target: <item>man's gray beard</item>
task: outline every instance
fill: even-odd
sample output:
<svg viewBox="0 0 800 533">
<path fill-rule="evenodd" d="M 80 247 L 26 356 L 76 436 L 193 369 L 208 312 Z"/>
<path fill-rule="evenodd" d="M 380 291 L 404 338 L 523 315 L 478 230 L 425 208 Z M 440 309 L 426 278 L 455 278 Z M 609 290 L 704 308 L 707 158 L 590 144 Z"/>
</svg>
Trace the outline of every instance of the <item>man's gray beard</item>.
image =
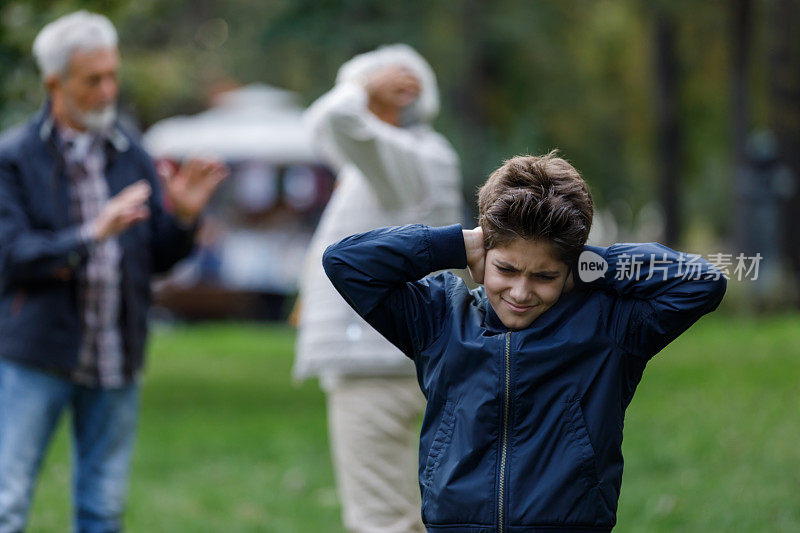
<svg viewBox="0 0 800 533">
<path fill-rule="evenodd" d="M 76 107 L 69 96 L 66 100 L 68 110 L 73 120 L 85 128 L 93 132 L 100 132 L 109 130 L 116 120 L 117 115 L 116 104 L 114 103 L 109 104 L 98 110 L 82 111 Z"/>
<path fill-rule="evenodd" d="M 99 110 L 87 111 L 82 113 L 81 122 L 89 131 L 97 132 L 109 130 L 114 123 L 117 115 L 115 104 L 110 104 Z"/>
</svg>

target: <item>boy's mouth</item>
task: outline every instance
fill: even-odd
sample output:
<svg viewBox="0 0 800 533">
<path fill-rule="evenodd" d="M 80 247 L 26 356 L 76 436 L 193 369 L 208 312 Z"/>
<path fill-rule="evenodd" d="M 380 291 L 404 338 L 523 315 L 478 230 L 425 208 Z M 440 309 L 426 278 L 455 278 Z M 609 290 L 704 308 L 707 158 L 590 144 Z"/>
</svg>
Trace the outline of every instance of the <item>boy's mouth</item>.
<svg viewBox="0 0 800 533">
<path fill-rule="evenodd" d="M 524 313 L 530 310 L 534 307 L 533 305 L 527 306 L 521 306 L 513 304 L 506 300 L 501 298 L 508 309 L 516 313 Z"/>
</svg>

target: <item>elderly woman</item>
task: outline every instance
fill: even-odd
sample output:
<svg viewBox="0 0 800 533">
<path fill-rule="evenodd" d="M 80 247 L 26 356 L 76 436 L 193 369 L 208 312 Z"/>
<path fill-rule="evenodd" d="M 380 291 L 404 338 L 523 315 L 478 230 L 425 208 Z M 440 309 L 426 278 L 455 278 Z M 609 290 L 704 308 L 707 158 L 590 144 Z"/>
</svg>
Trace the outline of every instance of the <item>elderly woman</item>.
<svg viewBox="0 0 800 533">
<path fill-rule="evenodd" d="M 338 172 L 337 185 L 313 239 L 301 283 L 302 308 L 294 374 L 299 379 L 317 376 L 326 392 L 330 439 L 345 527 L 356 532 L 396 532 L 425 531 L 419 516 L 419 495 L 416 477 L 418 422 L 426 404 L 416 382 L 413 363 L 358 316 L 337 293 L 322 270 L 321 259 L 325 247 L 347 236 L 381 226 L 420 223 L 437 226 L 459 222 L 461 210 L 460 176 L 457 157 L 448 141 L 429 126 L 438 111 L 438 92 L 435 77 L 428 63 L 408 45 L 391 45 L 354 57 L 340 68 L 335 87 L 311 106 L 307 116 L 317 147 Z"/>
</svg>

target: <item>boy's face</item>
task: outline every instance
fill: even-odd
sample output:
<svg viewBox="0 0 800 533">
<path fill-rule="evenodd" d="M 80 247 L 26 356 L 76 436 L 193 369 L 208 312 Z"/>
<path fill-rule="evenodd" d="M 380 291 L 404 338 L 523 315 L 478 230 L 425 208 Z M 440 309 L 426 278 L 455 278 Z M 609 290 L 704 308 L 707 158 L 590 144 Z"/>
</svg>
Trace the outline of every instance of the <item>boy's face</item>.
<svg viewBox="0 0 800 533">
<path fill-rule="evenodd" d="M 524 329 L 559 300 L 567 280 L 568 266 L 559 257 L 551 243 L 547 241 L 535 241 L 516 237 L 511 243 L 486 250 L 484 285 L 489 302 L 504 325 L 510 329 Z"/>
</svg>

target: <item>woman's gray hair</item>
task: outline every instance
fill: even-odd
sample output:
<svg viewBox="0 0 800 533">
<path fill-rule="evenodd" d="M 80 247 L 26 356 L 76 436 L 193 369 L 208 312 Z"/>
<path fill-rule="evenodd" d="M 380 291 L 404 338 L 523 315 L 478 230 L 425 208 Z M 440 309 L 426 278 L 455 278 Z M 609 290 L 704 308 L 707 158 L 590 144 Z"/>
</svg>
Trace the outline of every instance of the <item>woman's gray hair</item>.
<svg viewBox="0 0 800 533">
<path fill-rule="evenodd" d="M 80 11 L 63 16 L 48 24 L 42 29 L 34 40 L 32 50 L 44 79 L 54 74 L 63 75 L 67 73 L 70 61 L 74 53 L 78 51 L 90 51 L 100 49 L 116 48 L 118 40 L 117 33 L 112 23 L 105 16 L 84 11 Z"/>
<path fill-rule="evenodd" d="M 403 44 L 394 44 L 380 47 L 372 51 L 357 55 L 345 63 L 338 71 L 336 83 L 362 82 L 370 73 L 383 67 L 398 64 L 410 69 L 419 79 L 421 87 L 420 95 L 414 103 L 409 106 L 409 114 L 408 118 L 412 124 L 420 122 L 431 122 L 439 112 L 439 96 L 437 83 L 433 70 L 425 59 L 409 45 Z"/>
</svg>

